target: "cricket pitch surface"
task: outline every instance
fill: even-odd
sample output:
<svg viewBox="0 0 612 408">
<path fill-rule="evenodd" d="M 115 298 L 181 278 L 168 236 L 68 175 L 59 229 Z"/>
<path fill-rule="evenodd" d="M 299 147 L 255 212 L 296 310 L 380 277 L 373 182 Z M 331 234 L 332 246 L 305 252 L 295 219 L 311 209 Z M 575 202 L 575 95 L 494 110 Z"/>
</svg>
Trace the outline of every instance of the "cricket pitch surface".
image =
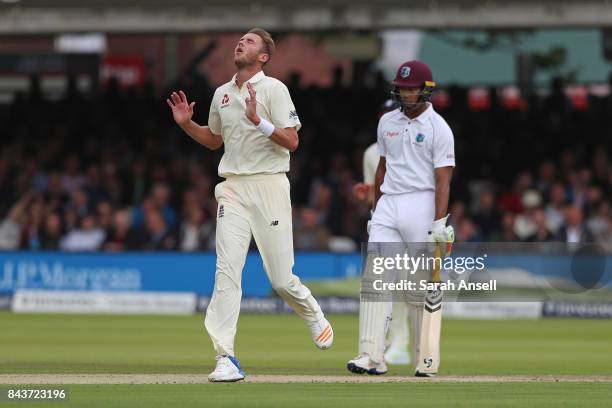
<svg viewBox="0 0 612 408">
<path fill-rule="evenodd" d="M 497 383 L 532 382 L 570 382 L 593 383 L 612 383 L 612 376 L 533 375 L 529 376 L 497 376 L 493 375 L 471 376 L 441 376 L 430 378 L 422 378 L 406 376 L 381 376 L 349 375 L 345 376 L 335 375 L 324 376 L 308 375 L 252 375 L 245 378 L 244 383 L 268 383 L 272 384 L 297 383 L 416 383 L 443 382 L 478 383 L 480 382 Z M 2 374 L 0 378 L 0 384 L 8 385 L 33 384 L 72 384 L 95 385 L 120 384 L 208 384 L 207 375 L 203 374 L 49 374 Z"/>
</svg>

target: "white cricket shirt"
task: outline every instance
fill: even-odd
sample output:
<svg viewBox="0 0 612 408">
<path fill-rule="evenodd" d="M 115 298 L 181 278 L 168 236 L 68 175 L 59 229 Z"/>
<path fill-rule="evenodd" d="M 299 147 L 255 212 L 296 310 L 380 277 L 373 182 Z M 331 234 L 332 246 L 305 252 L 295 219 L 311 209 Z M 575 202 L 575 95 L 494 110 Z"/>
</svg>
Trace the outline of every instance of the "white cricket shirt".
<svg viewBox="0 0 612 408">
<path fill-rule="evenodd" d="M 231 81 L 216 89 L 210 108 L 208 126 L 213 133 L 222 136 L 224 144 L 224 153 L 218 167 L 218 172 L 221 177 L 236 175 L 269 174 L 288 172 L 290 154 L 289 150 L 279 145 L 268 138 L 246 118 L 246 100 L 249 96 L 246 81 L 240 89 L 236 84 L 236 74 Z M 301 126 L 299 119 L 287 88 L 281 81 L 266 75 L 261 71 L 248 80 L 253 86 L 256 92 L 257 106 L 257 113 L 260 117 L 269 121 L 277 128 L 295 127 L 297 131 Z"/>
<path fill-rule="evenodd" d="M 378 165 L 380 158 L 377 143 L 374 143 L 365 150 L 363 158 L 363 172 L 364 184 L 373 186 L 375 183 L 375 176 Z"/>
<path fill-rule="evenodd" d="M 380 191 L 385 194 L 400 194 L 409 192 L 429 190 L 435 191 L 434 169 L 440 167 L 455 166 L 454 143 L 452 131 L 444 119 L 434 109 L 429 102 L 427 109 L 417 117 L 413 119 L 408 118 L 403 112 L 397 109 L 383 115 L 379 122 L 377 133 L 379 155 L 386 157 L 386 174 Z"/>
</svg>

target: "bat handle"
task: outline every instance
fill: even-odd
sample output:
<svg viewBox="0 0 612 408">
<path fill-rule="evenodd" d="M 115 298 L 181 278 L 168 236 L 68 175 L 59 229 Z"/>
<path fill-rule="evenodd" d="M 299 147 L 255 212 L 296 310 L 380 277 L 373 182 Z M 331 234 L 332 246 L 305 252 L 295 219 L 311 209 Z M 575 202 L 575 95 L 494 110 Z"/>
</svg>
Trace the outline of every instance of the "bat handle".
<svg viewBox="0 0 612 408">
<path fill-rule="evenodd" d="M 434 258 L 434 271 L 432 277 L 432 281 L 435 282 L 440 282 L 441 280 L 440 274 L 442 258 L 441 260 L 441 253 L 439 245 L 441 245 L 437 242 L 435 243 Z M 440 259 L 439 263 L 438 259 Z"/>
</svg>

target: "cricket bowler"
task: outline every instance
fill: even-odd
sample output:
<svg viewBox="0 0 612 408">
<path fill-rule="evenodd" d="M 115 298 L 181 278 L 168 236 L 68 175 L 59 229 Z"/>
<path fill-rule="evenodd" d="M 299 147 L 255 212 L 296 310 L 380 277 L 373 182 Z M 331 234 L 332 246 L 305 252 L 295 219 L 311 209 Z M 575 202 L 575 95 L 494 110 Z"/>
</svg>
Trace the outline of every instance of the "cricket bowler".
<svg viewBox="0 0 612 408">
<path fill-rule="evenodd" d="M 429 100 L 435 87 L 431 71 L 425 63 L 414 60 L 403 63 L 398 69 L 393 82 L 392 97 L 399 103 L 400 107 L 380 117 L 377 133 L 378 150 L 380 158 L 376 172 L 374 191 L 374 212 L 370 222 L 369 243 L 416 243 L 431 242 L 440 243 L 439 248 L 445 251 L 454 240 L 454 230 L 446 225 L 451 176 L 455 165 L 453 133 L 447 123 L 433 108 Z M 364 301 L 362 296 L 359 321 L 359 351 L 357 356 L 348 362 L 347 367 L 352 373 L 379 375 L 388 372 L 384 357 L 385 336 L 392 312 L 392 301 Z M 414 338 L 423 340 L 424 333 L 414 333 Z M 418 303 L 419 316 L 423 315 L 423 303 Z M 413 325 L 413 331 L 420 330 L 422 325 Z M 421 322 L 416 315 L 414 321 Z"/>
<path fill-rule="evenodd" d="M 238 71 L 229 82 L 216 89 L 210 108 L 208 126 L 200 126 L 192 120 L 195 102 L 189 102 L 183 91 L 173 93 L 167 101 L 176 122 L 189 136 L 202 145 L 214 151 L 224 145 L 224 153 L 219 163 L 218 174 L 226 179 L 215 187 L 215 196 L 218 202 L 216 237 L 216 270 L 214 291 L 206 313 L 205 326 L 212 340 L 216 355 L 216 368 L 208 377 L 211 382 L 231 382 L 243 380 L 245 375 L 235 354 L 234 345 L 241 300 L 241 277 L 252 235 L 262 257 L 265 271 L 274 289 L 290 307 L 306 321 L 316 346 L 321 349 L 330 348 L 333 342 L 333 330 L 310 291 L 291 271 L 294 263 L 290 185 L 285 173 L 289 170 L 290 153 L 298 148 L 298 134 L 301 124 L 287 88 L 282 82 L 263 73 L 263 68 L 273 55 L 275 44 L 269 33 L 259 28 L 254 28 L 240 38 L 234 50 L 234 61 Z"/>
</svg>

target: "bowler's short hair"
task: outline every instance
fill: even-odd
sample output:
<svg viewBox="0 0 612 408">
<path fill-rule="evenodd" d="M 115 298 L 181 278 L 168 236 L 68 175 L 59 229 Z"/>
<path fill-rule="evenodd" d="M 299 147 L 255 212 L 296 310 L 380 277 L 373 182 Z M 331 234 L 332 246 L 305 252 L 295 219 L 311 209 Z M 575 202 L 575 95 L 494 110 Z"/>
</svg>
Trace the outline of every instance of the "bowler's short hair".
<svg viewBox="0 0 612 408">
<path fill-rule="evenodd" d="M 268 54 L 269 57 L 266 63 L 270 61 L 275 50 L 275 43 L 271 36 L 268 32 L 261 28 L 255 27 L 248 31 L 248 33 L 252 33 L 258 35 L 262 39 L 263 43 L 262 47 L 261 52 Z"/>
</svg>

